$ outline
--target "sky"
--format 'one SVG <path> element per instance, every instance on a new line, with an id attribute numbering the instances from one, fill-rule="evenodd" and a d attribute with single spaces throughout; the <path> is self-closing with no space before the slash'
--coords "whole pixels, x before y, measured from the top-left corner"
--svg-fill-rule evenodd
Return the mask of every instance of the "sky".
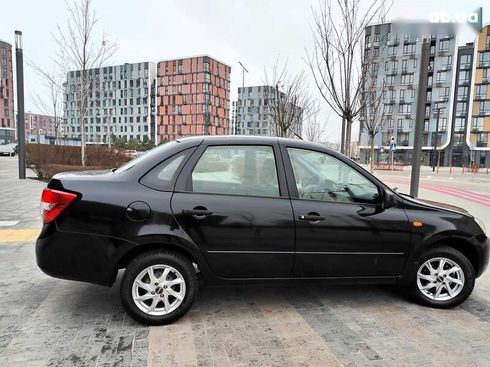
<path id="1" fill-rule="evenodd" d="M 231 100 L 236 99 L 238 86 L 242 85 L 242 70 L 238 62 L 242 62 L 249 71 L 245 76 L 245 85 L 259 85 L 265 81 L 265 68 L 271 69 L 278 59 L 283 63 L 287 62 L 288 69 L 292 74 L 304 70 L 309 74 L 305 61 L 306 51 L 312 49 L 312 10 L 318 7 L 318 0 L 119 0 L 93 0 L 99 22 L 97 29 L 119 45 L 110 63 L 115 65 L 130 62 L 153 61 L 204 54 L 208 54 L 231 66 Z M 58 25 L 65 26 L 67 14 L 65 0 L 4 0 L 0 6 L 0 39 L 14 44 L 14 29 L 23 31 L 24 56 L 42 67 L 50 68 L 56 50 L 52 35 Z M 401 19 L 426 20 L 429 14 L 442 11 L 453 14 L 468 13 L 479 7 L 483 7 L 483 24 L 490 22 L 490 9 L 484 1 L 462 0 L 395 0 L 387 19 L 392 20 Z M 320 118 L 328 124 L 324 139 L 337 143 L 340 139 L 340 120 L 322 99 L 311 80 L 310 90 L 322 108 Z M 33 101 L 36 96 L 45 94 L 41 81 L 30 67 L 25 65 L 25 85 L 26 111 L 39 112 Z M 458 36 L 460 44 L 473 41 L 475 34 L 467 27 Z M 361 0 L 361 6 L 366 6 L 370 2 Z M 356 126 L 352 136 L 357 140 Z"/>

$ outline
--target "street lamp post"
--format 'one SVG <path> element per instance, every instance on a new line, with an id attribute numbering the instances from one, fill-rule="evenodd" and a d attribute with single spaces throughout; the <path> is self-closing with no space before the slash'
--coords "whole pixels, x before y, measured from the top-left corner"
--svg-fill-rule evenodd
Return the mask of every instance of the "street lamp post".
<path id="1" fill-rule="evenodd" d="M 439 159 L 439 153 L 437 149 L 438 142 L 439 126 L 440 111 L 444 108 L 438 107 L 437 110 L 436 130 L 435 132 L 436 132 L 434 144 L 433 163 L 433 173 L 435 170 L 436 164 Z"/>
<path id="2" fill-rule="evenodd" d="M 248 72 L 248 71 L 243 64 L 239 61 L 239 64 L 242 68 L 242 93 L 244 93 L 244 82 L 245 72 L 249 73 Z M 235 123 L 233 127 L 234 131 L 233 134 L 236 135 L 237 133 L 237 126 L 238 122 L 236 118 L 235 119 Z"/>
<path id="3" fill-rule="evenodd" d="M 422 151 L 422 146 L 425 116 L 425 104 L 427 93 L 428 72 L 431 69 L 429 65 L 430 49 L 430 40 L 424 39 L 421 52 L 420 61 L 420 69 L 418 89 L 417 108 L 416 118 L 414 132 L 414 140 L 412 160 L 412 166 L 410 186 L 410 195 L 417 197 L 418 193 L 420 177 L 420 163 Z"/>
<path id="4" fill-rule="evenodd" d="M 25 147 L 25 127 L 24 104 L 24 87 L 23 64 L 22 32 L 16 29 L 15 34 L 16 60 L 16 71 L 17 93 L 17 123 L 18 145 L 19 173 L 19 179 L 26 179 Z"/>

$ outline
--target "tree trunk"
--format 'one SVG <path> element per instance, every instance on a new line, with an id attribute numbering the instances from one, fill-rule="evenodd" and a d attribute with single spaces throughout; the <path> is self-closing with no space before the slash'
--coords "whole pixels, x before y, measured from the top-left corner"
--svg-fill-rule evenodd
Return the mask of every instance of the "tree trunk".
<path id="1" fill-rule="evenodd" d="M 81 165 L 84 166 L 86 165 L 85 156 L 85 143 L 86 145 L 85 136 L 85 123 L 84 118 L 82 118 L 80 123 L 81 133 L 80 138 L 81 136 Z"/>
<path id="2" fill-rule="evenodd" d="M 345 117 L 342 117 L 342 121 L 341 138 L 340 153 L 345 154 L 345 126 L 346 122 Z"/>
<path id="3" fill-rule="evenodd" d="M 344 154 L 349 157 L 350 157 L 351 139 L 352 119 L 347 117 L 346 122 L 345 141 L 345 152 Z"/>
<path id="4" fill-rule="evenodd" d="M 374 136 L 371 136 L 370 139 L 371 143 L 370 148 L 370 172 L 372 173 L 374 169 L 375 150 L 374 147 Z"/>

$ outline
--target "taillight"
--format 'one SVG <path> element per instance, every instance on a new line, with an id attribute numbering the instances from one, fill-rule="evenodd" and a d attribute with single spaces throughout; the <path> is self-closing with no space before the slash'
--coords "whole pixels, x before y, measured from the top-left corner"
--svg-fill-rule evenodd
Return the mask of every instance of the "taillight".
<path id="1" fill-rule="evenodd" d="M 42 218 L 44 223 L 49 223 L 56 219 L 59 215 L 71 202 L 75 200 L 77 196 L 74 194 L 47 188 L 43 190 L 41 200 L 41 210 Z"/>

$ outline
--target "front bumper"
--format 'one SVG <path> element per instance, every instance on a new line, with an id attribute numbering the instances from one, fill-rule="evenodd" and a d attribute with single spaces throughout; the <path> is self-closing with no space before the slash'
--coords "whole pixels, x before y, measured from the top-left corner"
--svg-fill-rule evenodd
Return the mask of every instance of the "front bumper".
<path id="1" fill-rule="evenodd" d="M 475 275 L 478 277 L 487 269 L 489 264 L 490 248 L 490 239 L 483 234 L 482 234 L 475 237 L 476 248 L 478 256 L 479 265 Z"/>
<path id="2" fill-rule="evenodd" d="M 114 262 L 115 243 L 110 238 L 77 233 L 70 233 L 55 231 L 47 231 L 43 229 L 42 233 L 36 242 L 36 258 L 37 264 L 42 271 L 48 275 L 57 278 L 79 281 L 108 286 L 113 285 L 117 271 L 117 266 Z"/>

